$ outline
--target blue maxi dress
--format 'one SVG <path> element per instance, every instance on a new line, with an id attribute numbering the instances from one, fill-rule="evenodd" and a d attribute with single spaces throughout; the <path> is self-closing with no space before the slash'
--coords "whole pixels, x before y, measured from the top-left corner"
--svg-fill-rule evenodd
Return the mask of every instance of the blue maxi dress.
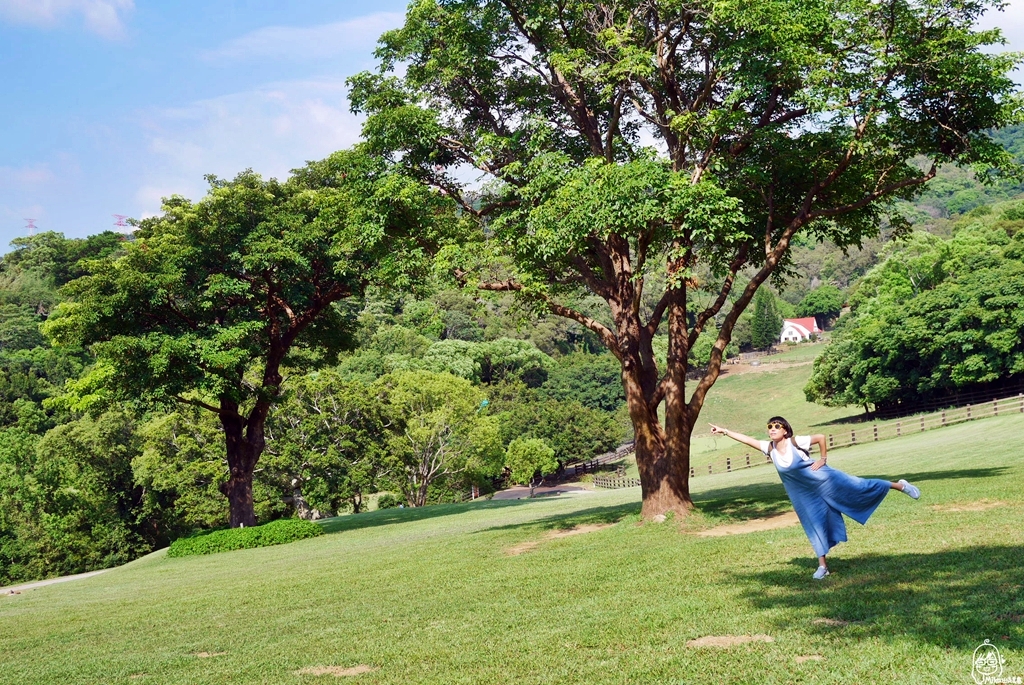
<path id="1" fill-rule="evenodd" d="M 811 469 L 813 461 L 796 448 L 791 440 L 787 442 L 791 458 L 788 464 L 769 441 L 762 441 L 762 450 L 771 457 L 804 530 L 817 556 L 825 556 L 833 546 L 848 539 L 843 514 L 863 525 L 890 491 L 890 481 L 856 477 L 825 465 L 816 471 Z M 810 446 L 810 436 L 793 436 L 803 446 Z"/>

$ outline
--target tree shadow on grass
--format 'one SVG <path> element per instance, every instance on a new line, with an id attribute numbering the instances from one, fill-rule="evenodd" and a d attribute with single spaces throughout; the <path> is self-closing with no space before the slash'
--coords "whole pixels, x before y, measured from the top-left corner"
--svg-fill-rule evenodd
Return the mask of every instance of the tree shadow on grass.
<path id="1" fill-rule="evenodd" d="M 768 516 L 792 510 L 791 504 L 782 483 L 757 483 L 746 485 L 713 489 L 695 494 L 694 499 L 695 508 L 701 513 L 728 521 L 739 521 Z"/>
<path id="2" fill-rule="evenodd" d="M 1024 558 L 1024 545 L 985 545 L 932 553 L 891 555 L 871 554 L 849 559 L 832 559 L 833 574 L 819 585 L 809 577 L 817 562 L 810 558 L 793 559 L 788 568 L 733 576 L 744 588 L 742 597 L 754 607 L 767 610 L 790 609 L 785 612 L 771 611 L 769 615 L 780 616 L 778 627 L 816 631 L 848 639 L 880 638 L 909 636 L 928 644 L 971 650 L 987 638 L 1000 643 L 1005 635 L 1018 647 L 1024 638 L 1024 568 L 1019 561 Z"/>
<path id="3" fill-rule="evenodd" d="M 527 528 L 543 530 L 564 530 L 571 529 L 577 526 L 590 525 L 614 524 L 628 517 L 638 517 L 641 504 L 638 502 L 612 506 L 598 507 L 511 524 L 490 527 L 477 532 L 487 532 L 501 530 L 513 530 Z"/>
<path id="4" fill-rule="evenodd" d="M 921 481 L 952 480 L 995 477 L 1003 475 L 1011 469 L 1007 467 L 987 467 L 985 468 L 948 470 L 940 471 L 925 471 L 921 472 L 896 474 L 892 473 L 871 475 L 872 474 L 855 474 L 865 478 L 876 478 L 884 480 L 905 479 L 912 483 Z"/>
<path id="5" fill-rule="evenodd" d="M 498 509 L 519 506 L 529 503 L 530 500 L 479 500 L 479 501 L 456 504 L 442 504 L 413 508 L 393 508 L 353 514 L 318 521 L 326 533 L 336 533 L 367 528 L 418 521 L 446 516 L 456 515 L 483 509 Z"/>

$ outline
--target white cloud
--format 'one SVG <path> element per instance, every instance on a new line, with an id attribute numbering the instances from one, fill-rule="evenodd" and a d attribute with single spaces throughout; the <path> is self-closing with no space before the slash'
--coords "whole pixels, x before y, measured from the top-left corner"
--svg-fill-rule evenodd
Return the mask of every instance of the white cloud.
<path id="1" fill-rule="evenodd" d="M 111 39 L 120 37 L 124 34 L 123 15 L 134 8 L 134 0 L 0 0 L 0 17 L 13 23 L 26 24 L 46 28 L 50 28 L 60 24 L 67 16 L 80 15 L 88 29 L 101 36 Z"/>
<path id="2" fill-rule="evenodd" d="M 24 188 L 38 186 L 53 181 L 56 177 L 47 164 L 41 163 L 29 166 L 17 167 L 0 166 L 0 184 L 7 186 L 12 185 Z"/>
<path id="3" fill-rule="evenodd" d="M 139 216 L 159 211 L 161 198 L 175 193 L 198 199 L 205 191 L 204 173 L 229 178 L 248 167 L 267 177 L 285 178 L 290 170 L 355 143 L 359 137 L 362 120 L 348 112 L 347 90 L 341 78 L 288 82 L 196 102 L 181 108 L 150 110 L 141 115 L 148 154 L 135 196 Z"/>
<path id="4" fill-rule="evenodd" d="M 205 53 L 206 58 L 212 60 L 226 59 L 231 61 L 261 58 L 304 60 L 324 59 L 346 53 L 366 50 L 372 47 L 382 32 L 401 26 L 404 18 L 403 14 L 382 12 L 345 21 L 310 27 L 297 27 L 277 26 L 265 27 L 231 40 L 218 48 Z"/>

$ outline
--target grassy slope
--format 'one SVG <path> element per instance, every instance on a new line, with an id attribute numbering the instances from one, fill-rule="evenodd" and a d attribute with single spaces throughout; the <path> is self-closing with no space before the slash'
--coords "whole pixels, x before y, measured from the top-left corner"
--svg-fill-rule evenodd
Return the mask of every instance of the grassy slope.
<path id="1" fill-rule="evenodd" d="M 850 542 L 838 547 L 831 578 L 820 584 L 809 579 L 815 563 L 800 527 L 719 538 L 699 538 L 689 531 L 788 507 L 774 471 L 764 468 L 695 480 L 700 512 L 681 525 L 636 525 L 638 489 L 545 500 L 483 503 L 376 512 L 332 520 L 330 535 L 285 546 L 171 560 L 159 553 L 93 578 L 0 598 L 1 683 L 329 683 L 336 678 L 294 675 L 305 666 L 370 664 L 379 670 L 351 680 L 376 683 L 775 683 L 970 682 L 970 653 L 986 637 L 995 640 L 1007 661 L 1005 674 L 1024 675 L 1024 531 L 1024 457 L 1018 447 L 1024 416 L 1007 416 L 841 451 L 832 460 L 836 467 L 862 475 L 909 476 L 925 491 L 920 503 L 894 492 L 865 528 L 850 523 Z M 544 542 L 532 552 L 509 558 L 505 548 L 579 522 L 618 522 L 616 526 L 588 534 Z M 687 648 L 686 640 L 708 635 L 762 633 L 776 640 L 720 650 Z M 981 499 L 1000 500 L 1006 505 L 984 511 L 951 512 L 936 507 Z M 820 617 L 851 622 L 844 627 L 814 623 Z M 797 664 L 794 657 L 813 654 L 823 659 Z M 199 652 L 226 654 L 201 659 Z"/>

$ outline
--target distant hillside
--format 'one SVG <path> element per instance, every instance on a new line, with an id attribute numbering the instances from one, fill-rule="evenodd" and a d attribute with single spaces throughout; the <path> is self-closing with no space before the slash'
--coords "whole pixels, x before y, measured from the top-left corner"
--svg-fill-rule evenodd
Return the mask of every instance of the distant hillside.
<path id="1" fill-rule="evenodd" d="M 971 170 L 948 166 L 939 169 L 937 177 L 928 183 L 923 193 L 912 203 L 900 203 L 900 211 L 914 227 L 944 237 L 950 237 L 954 223 L 960 218 L 975 209 L 1002 201 L 1024 197 L 1024 183 L 1008 181 L 989 185 L 980 182 Z M 845 291 L 879 261 L 879 254 L 891 236 L 884 229 L 879 237 L 865 241 L 860 249 L 851 249 L 845 252 L 831 244 L 818 244 L 805 238 L 794 241 L 793 259 L 795 275 L 781 293 L 782 299 L 796 305 L 812 290 L 822 283 L 832 283 Z M 993 133 L 993 137 L 1024 164 L 1024 126 L 1014 126 Z"/>

